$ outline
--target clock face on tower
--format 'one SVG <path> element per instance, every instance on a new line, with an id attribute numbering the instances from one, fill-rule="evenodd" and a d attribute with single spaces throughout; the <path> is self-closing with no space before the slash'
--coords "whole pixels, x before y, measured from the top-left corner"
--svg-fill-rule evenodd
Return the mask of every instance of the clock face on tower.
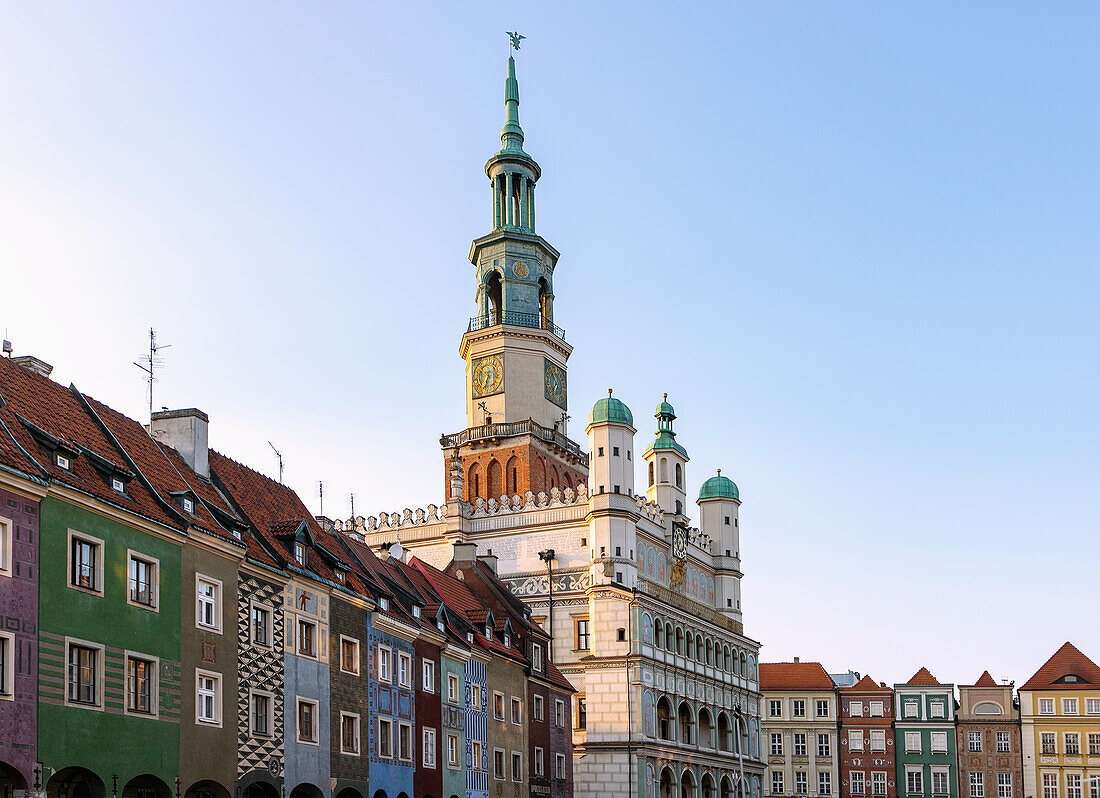
<path id="1" fill-rule="evenodd" d="M 687 556 L 687 537 L 685 528 L 680 526 L 674 526 L 672 540 L 672 547 L 671 552 L 673 560 L 684 560 Z"/>
<path id="2" fill-rule="evenodd" d="M 566 373 L 560 366 L 548 359 L 544 359 L 544 397 L 563 409 L 567 409 L 567 394 Z"/>
<path id="3" fill-rule="evenodd" d="M 473 365 L 472 376 L 472 396 L 476 398 L 497 394 L 502 391 L 504 374 L 503 361 L 501 355 L 490 355 L 476 360 Z"/>

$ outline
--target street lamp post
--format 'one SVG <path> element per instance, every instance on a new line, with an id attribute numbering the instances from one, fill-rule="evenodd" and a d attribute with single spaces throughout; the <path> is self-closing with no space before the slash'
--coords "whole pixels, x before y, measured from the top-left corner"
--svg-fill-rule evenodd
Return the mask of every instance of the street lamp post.
<path id="1" fill-rule="evenodd" d="M 740 703 L 734 708 L 734 715 L 737 728 L 737 744 L 738 760 L 740 776 L 740 787 L 742 798 L 748 798 L 748 794 L 743 765 L 743 742 L 741 734 L 741 725 L 744 719 Z"/>
<path id="2" fill-rule="evenodd" d="M 550 641 L 548 655 L 548 660 L 553 661 L 553 645 L 554 641 L 553 620 L 553 561 L 555 553 L 554 549 L 547 549 L 539 552 L 538 557 L 547 564 L 548 570 L 549 605 L 548 614 L 548 632 L 550 637 Z"/>

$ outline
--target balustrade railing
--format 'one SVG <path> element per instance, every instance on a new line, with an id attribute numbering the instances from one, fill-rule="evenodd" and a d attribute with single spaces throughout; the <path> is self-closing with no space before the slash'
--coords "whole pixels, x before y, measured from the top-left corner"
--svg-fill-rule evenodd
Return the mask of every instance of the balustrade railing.
<path id="1" fill-rule="evenodd" d="M 586 467 L 588 463 L 588 455 L 583 452 L 578 445 L 559 430 L 546 427 L 530 419 L 521 421 L 487 424 L 470 428 L 451 435 L 445 435 L 440 439 L 441 447 L 452 448 L 468 442 L 500 437 L 509 437 L 525 434 L 532 434 L 544 441 L 553 443 L 580 459 Z"/>
<path id="2" fill-rule="evenodd" d="M 467 332 L 471 332 L 502 324 L 537 329 L 547 330 L 560 339 L 565 341 L 565 330 L 549 321 L 539 314 L 514 311 L 504 311 L 477 316 L 470 319 Z"/>

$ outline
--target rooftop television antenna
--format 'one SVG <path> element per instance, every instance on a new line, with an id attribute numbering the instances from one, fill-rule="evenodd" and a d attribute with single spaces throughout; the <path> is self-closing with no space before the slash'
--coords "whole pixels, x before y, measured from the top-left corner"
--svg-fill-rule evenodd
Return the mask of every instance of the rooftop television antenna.
<path id="1" fill-rule="evenodd" d="M 159 381 L 155 376 L 155 372 L 164 365 L 164 359 L 157 354 L 172 345 L 157 344 L 156 332 L 153 328 L 149 328 L 149 354 L 140 358 L 133 364 L 145 373 L 148 384 L 148 397 L 150 420 L 151 424 L 153 411 L 153 385 Z"/>
<path id="2" fill-rule="evenodd" d="M 283 457 L 281 453 L 274 446 L 272 442 L 268 441 L 269 445 L 275 453 L 278 459 L 279 473 L 279 483 L 282 484 L 283 482 Z"/>
<path id="3" fill-rule="evenodd" d="M 323 489 L 323 480 L 318 482 L 319 487 L 320 507 L 320 515 L 324 516 L 323 505 L 323 498 L 324 494 Z"/>

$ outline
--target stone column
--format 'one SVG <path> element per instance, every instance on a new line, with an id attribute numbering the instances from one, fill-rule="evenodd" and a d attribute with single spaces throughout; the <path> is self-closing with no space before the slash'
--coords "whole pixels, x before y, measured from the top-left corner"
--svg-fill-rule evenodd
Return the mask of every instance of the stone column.
<path id="1" fill-rule="evenodd" d="M 524 228 L 528 228 L 527 185 L 527 178 L 521 175 L 519 187 L 520 222 L 520 226 Z"/>
<path id="2" fill-rule="evenodd" d="M 534 196 L 535 184 L 532 180 L 528 186 L 528 197 L 529 209 L 528 214 L 529 224 L 529 228 L 533 233 L 535 230 L 535 198 Z"/>
<path id="3" fill-rule="evenodd" d="M 493 224 L 495 230 L 501 227 L 501 201 L 500 176 L 498 175 L 492 179 L 493 193 Z"/>
<path id="4" fill-rule="evenodd" d="M 506 217 L 505 224 L 509 226 L 514 226 L 514 210 L 512 173 L 508 172 L 505 176 L 505 183 L 506 189 L 505 193 L 506 209 Z"/>

